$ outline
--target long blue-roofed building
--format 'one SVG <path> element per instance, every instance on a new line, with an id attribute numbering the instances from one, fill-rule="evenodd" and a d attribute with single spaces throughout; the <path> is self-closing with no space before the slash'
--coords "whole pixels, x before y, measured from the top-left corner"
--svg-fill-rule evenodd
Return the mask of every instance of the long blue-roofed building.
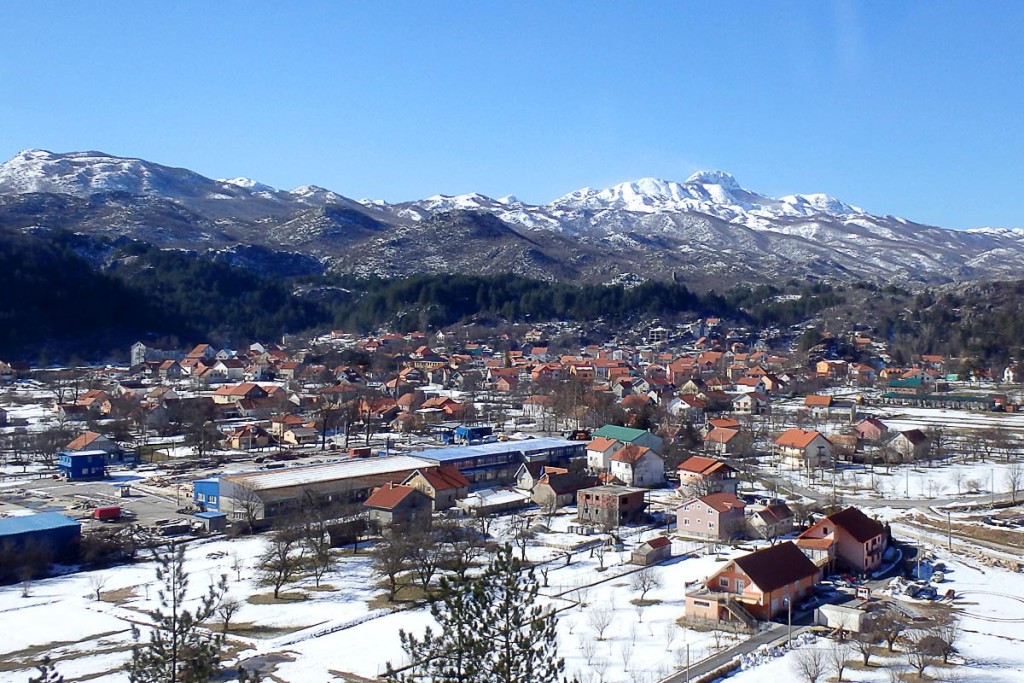
<path id="1" fill-rule="evenodd" d="M 54 511 L 0 519 L 0 546 L 6 550 L 22 551 L 31 546 L 46 550 L 53 560 L 69 559 L 74 555 L 81 532 L 81 523 Z"/>

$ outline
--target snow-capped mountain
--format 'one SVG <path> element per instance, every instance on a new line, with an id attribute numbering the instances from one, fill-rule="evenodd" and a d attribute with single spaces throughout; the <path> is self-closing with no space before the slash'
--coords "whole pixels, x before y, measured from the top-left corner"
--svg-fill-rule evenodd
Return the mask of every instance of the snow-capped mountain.
<path id="1" fill-rule="evenodd" d="M 732 175 L 719 171 L 699 171 L 682 182 L 645 178 L 602 189 L 582 188 L 543 205 L 526 204 L 511 195 L 497 199 L 474 193 L 397 203 L 353 198 L 310 184 L 286 191 L 243 177 L 216 181 L 188 170 L 96 152 L 55 153 L 28 149 L 0 166 L 0 225 L 21 229 L 47 227 L 132 237 L 170 246 L 201 245 L 213 250 L 243 243 L 315 257 L 312 261 L 348 271 L 400 275 L 416 272 L 520 272 L 542 277 L 602 281 L 628 275 L 663 278 L 676 274 L 703 281 L 761 281 L 778 277 L 819 277 L 933 282 L 1024 276 L 1024 230 L 987 228 L 959 231 L 917 224 L 902 218 L 873 215 L 856 206 L 824 194 L 796 194 L 773 198 L 742 187 Z"/>

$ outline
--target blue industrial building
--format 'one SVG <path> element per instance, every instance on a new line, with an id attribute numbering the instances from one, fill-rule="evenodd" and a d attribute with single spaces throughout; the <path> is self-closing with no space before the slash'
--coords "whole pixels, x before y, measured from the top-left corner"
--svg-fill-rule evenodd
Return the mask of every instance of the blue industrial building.
<path id="1" fill-rule="evenodd" d="M 474 485 L 488 485 L 496 483 L 512 483 L 520 465 L 526 462 L 538 462 L 558 466 L 565 466 L 572 460 L 586 457 L 586 442 L 547 437 L 534 439 L 488 443 L 415 452 L 416 457 L 433 461 L 440 465 L 453 465 Z"/>
<path id="2" fill-rule="evenodd" d="M 219 511 L 220 507 L 220 483 L 219 478 L 212 478 L 200 479 L 193 482 L 193 501 L 195 506 L 201 510 L 208 511 Z"/>
<path id="3" fill-rule="evenodd" d="M 58 467 L 60 474 L 70 481 L 96 479 L 103 479 L 106 475 L 106 452 L 101 450 L 88 451 L 60 452 L 58 460 Z"/>
<path id="4" fill-rule="evenodd" d="M 58 513 L 47 512 L 36 514 L 0 519 L 0 546 L 11 547 L 16 550 L 21 549 L 30 544 L 45 548 L 55 560 L 68 559 L 72 557 L 76 549 L 76 545 L 81 533 L 81 526 L 79 522 Z"/>

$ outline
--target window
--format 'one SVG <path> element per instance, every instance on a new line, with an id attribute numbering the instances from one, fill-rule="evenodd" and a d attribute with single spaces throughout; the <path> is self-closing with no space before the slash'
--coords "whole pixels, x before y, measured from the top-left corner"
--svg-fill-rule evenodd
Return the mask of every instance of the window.
<path id="1" fill-rule="evenodd" d="M 745 582 L 741 579 L 737 579 L 736 582 L 736 591 L 740 593 L 744 592 L 745 586 Z"/>
<path id="2" fill-rule="evenodd" d="M 710 522 L 709 520 L 708 524 L 708 528 L 711 529 L 713 529 L 715 525 L 714 526 L 714 522 Z"/>
<path id="3" fill-rule="evenodd" d="M 211 504 L 216 504 L 217 501 L 216 496 L 212 495 L 207 496 L 207 501 Z"/>
<path id="4" fill-rule="evenodd" d="M 684 526 L 689 526 L 690 522 L 690 520 L 688 519 L 684 519 Z"/>
<path id="5" fill-rule="evenodd" d="M 729 586 L 729 579 L 726 577 L 720 577 L 719 579 L 719 583 L 720 587 L 723 587 L 728 588 Z"/>

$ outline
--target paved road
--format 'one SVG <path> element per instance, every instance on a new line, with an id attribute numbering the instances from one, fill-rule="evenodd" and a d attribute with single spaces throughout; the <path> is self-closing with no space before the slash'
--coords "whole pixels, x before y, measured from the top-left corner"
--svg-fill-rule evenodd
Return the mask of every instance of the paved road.
<path id="1" fill-rule="evenodd" d="M 763 645 L 787 638 L 787 626 L 770 622 L 767 629 L 736 645 L 675 674 L 664 679 L 659 683 L 684 683 L 692 681 L 717 669 L 735 658 L 752 652 Z M 792 633 L 794 637 L 807 628 L 794 626 Z"/>

